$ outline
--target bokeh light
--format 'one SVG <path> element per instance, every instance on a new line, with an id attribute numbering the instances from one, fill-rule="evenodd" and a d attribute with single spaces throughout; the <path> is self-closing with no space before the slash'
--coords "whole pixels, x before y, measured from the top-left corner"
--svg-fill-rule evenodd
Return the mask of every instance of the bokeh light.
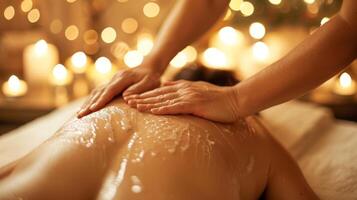
<path id="1" fill-rule="evenodd" d="M 86 65 L 88 61 L 87 62 L 87 57 L 85 53 L 80 51 L 75 53 L 74 53 L 71 58 L 71 62 L 73 66 L 72 69 L 75 73 L 84 73 L 86 69 Z"/>
<path id="2" fill-rule="evenodd" d="M 110 43 L 114 42 L 117 36 L 115 29 L 111 27 L 107 27 L 104 29 L 103 30 L 101 34 L 101 37 L 103 41 L 104 42 L 109 44 Z"/>
<path id="3" fill-rule="evenodd" d="M 259 41 L 254 44 L 253 43 L 252 49 L 253 57 L 260 61 L 262 61 L 268 58 L 269 54 L 269 47 L 263 42 Z"/>
<path id="4" fill-rule="evenodd" d="M 228 61 L 226 55 L 220 50 L 216 48 L 211 47 L 211 48 L 206 49 L 203 54 L 202 60 L 204 64 L 210 67 L 217 68 L 222 68 L 227 67 L 228 63 Z"/>
<path id="5" fill-rule="evenodd" d="M 95 62 L 95 67 L 96 71 L 102 74 L 106 74 L 110 72 L 112 69 L 112 64 L 110 60 L 107 58 L 105 57 L 102 57 L 98 58 Z"/>
<path id="6" fill-rule="evenodd" d="M 125 55 L 130 49 L 128 44 L 124 42 L 120 41 L 122 42 L 118 42 L 114 44 L 111 48 L 111 53 L 118 59 L 123 59 Z"/>
<path id="7" fill-rule="evenodd" d="M 180 68 L 184 67 L 187 63 L 187 57 L 185 53 L 181 52 L 180 52 L 170 61 L 170 65 L 176 68 Z"/>
<path id="8" fill-rule="evenodd" d="M 149 34 L 142 34 L 138 36 L 137 47 L 138 51 L 144 55 L 148 55 L 153 47 L 154 46 L 153 37 Z"/>
<path id="9" fill-rule="evenodd" d="M 57 19 L 53 20 L 50 24 L 50 31 L 55 34 L 57 34 L 61 32 L 63 27 L 63 25 L 61 21 L 62 20 Z"/>
<path id="10" fill-rule="evenodd" d="M 21 9 L 23 12 L 27 12 L 31 10 L 33 6 L 33 4 L 32 0 L 23 0 L 21 3 Z"/>
<path id="11" fill-rule="evenodd" d="M 85 43 L 89 45 L 95 44 L 97 42 L 98 38 L 98 33 L 94 30 L 88 30 L 84 32 L 83 38 Z"/>
<path id="12" fill-rule="evenodd" d="M 248 17 L 246 16 L 251 16 L 254 12 L 254 6 L 251 2 L 245 1 L 241 3 L 240 10 L 243 15 L 243 16 Z"/>
<path id="13" fill-rule="evenodd" d="M 68 40 L 72 40 L 71 41 L 76 39 L 79 35 L 79 30 L 77 26 L 75 25 L 71 25 L 67 27 L 65 31 L 65 36 Z"/>
<path id="14" fill-rule="evenodd" d="M 315 3 L 315 0 L 304 0 L 304 2 L 308 4 L 312 4 Z"/>
<path id="15" fill-rule="evenodd" d="M 239 11 L 241 4 L 243 0 L 231 0 L 229 4 L 230 9 L 234 10 L 235 11 Z"/>
<path id="16" fill-rule="evenodd" d="M 3 13 L 6 20 L 12 20 L 10 19 L 14 18 L 15 14 L 15 10 L 13 6 L 9 6 L 5 8 L 4 13 Z"/>
<path id="17" fill-rule="evenodd" d="M 128 51 L 125 55 L 124 58 L 124 62 L 129 68 L 133 68 L 139 66 L 143 61 L 143 56 L 139 51 L 133 50 L 132 51 Z"/>
<path id="18" fill-rule="evenodd" d="M 243 35 L 243 34 L 232 27 L 228 26 L 221 28 L 218 33 L 218 36 L 220 40 L 224 45 L 228 45 L 233 46 L 238 44 L 242 42 L 244 36 Z"/>
<path id="19" fill-rule="evenodd" d="M 260 39 L 264 37 L 265 35 L 265 28 L 263 24 L 258 22 L 255 22 L 251 24 L 249 28 L 249 32 L 252 37 L 256 39 Z"/>
<path id="20" fill-rule="evenodd" d="M 40 18 L 40 11 L 37 9 L 33 9 L 28 13 L 27 17 L 29 22 L 32 23 L 36 23 Z"/>
<path id="21" fill-rule="evenodd" d="M 158 15 L 160 11 L 160 7 L 157 3 L 153 2 L 149 2 L 145 4 L 143 8 L 143 12 L 146 17 L 153 18 L 157 16 L 158 16 Z"/>
<path id="22" fill-rule="evenodd" d="M 197 58 L 197 50 L 192 46 L 188 46 L 183 50 L 181 51 L 186 55 L 187 61 L 188 62 L 194 62 Z"/>
<path id="23" fill-rule="evenodd" d="M 124 32 L 129 34 L 133 33 L 137 30 L 138 26 L 138 23 L 136 19 L 132 18 L 127 18 L 125 19 L 124 19 L 121 25 L 121 27 L 123 31 Z"/>
<path id="24" fill-rule="evenodd" d="M 282 0 L 269 0 L 270 3 L 274 5 L 278 5 L 281 4 Z"/>

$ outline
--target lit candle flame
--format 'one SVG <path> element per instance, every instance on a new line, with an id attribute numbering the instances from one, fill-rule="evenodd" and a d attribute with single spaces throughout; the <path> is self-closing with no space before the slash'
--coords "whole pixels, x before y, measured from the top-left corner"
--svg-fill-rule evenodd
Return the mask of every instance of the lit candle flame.
<path id="1" fill-rule="evenodd" d="M 60 86 L 67 85 L 72 79 L 72 77 L 70 73 L 65 67 L 65 66 L 61 64 L 57 64 L 52 70 L 52 81 L 54 85 L 58 85 Z"/>
<path id="2" fill-rule="evenodd" d="M 15 75 L 11 75 L 8 80 L 8 81 L 3 84 L 2 89 L 4 94 L 9 97 L 16 97 L 24 95 L 27 91 L 27 83 L 21 80 L 16 76 Z"/>
<path id="3" fill-rule="evenodd" d="M 39 40 L 39 41 L 35 43 L 35 51 L 38 56 L 39 54 L 39 56 L 44 54 L 48 49 L 48 45 L 46 41 L 44 40 Z"/>
<path id="4" fill-rule="evenodd" d="M 344 72 L 344 74 L 343 72 L 339 78 L 339 82 L 342 88 L 347 88 L 351 86 L 352 84 L 352 79 L 350 75 L 348 73 Z"/>
<path id="5" fill-rule="evenodd" d="M 9 88 L 11 88 L 11 89 L 16 91 L 19 90 L 20 86 L 20 81 L 18 77 L 14 75 L 11 75 L 9 79 L 8 80 Z"/>
<path id="6" fill-rule="evenodd" d="M 354 95 L 356 92 L 356 85 L 351 76 L 346 72 L 345 72 L 341 74 L 338 80 L 335 85 L 334 90 L 335 93 L 341 95 Z"/>

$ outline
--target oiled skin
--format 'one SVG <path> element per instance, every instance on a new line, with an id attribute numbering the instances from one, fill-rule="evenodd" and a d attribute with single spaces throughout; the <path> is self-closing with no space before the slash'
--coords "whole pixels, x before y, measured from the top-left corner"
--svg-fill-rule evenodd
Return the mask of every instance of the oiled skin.
<path id="1" fill-rule="evenodd" d="M 316 197 L 306 183 L 300 171 L 292 159 L 269 135 L 253 116 L 230 125 L 219 124 L 191 116 L 158 116 L 142 113 L 128 107 L 120 98 L 98 112 L 80 119 L 73 119 L 68 122 L 51 138 L 19 162 L 10 174 L 0 181 L 0 199 L 123 199 L 127 200 L 136 199 L 178 200 L 183 199 L 241 199 L 245 200 L 257 199 L 263 194 L 268 199 L 315 199 Z"/>

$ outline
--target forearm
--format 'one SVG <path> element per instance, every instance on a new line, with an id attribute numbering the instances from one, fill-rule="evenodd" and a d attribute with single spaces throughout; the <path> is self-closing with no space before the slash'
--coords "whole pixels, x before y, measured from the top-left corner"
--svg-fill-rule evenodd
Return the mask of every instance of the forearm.
<path id="1" fill-rule="evenodd" d="M 225 11 L 229 1 L 227 0 L 180 0 L 171 12 L 161 29 L 155 42 L 155 45 L 152 51 L 148 56 L 146 60 L 153 61 L 158 71 L 163 72 L 173 57 L 181 50 L 191 43 L 195 41 L 209 29 L 214 25 L 214 24 Z"/>
<path id="2" fill-rule="evenodd" d="M 357 54 L 356 33 L 350 25 L 339 15 L 329 21 L 329 23 L 322 27 L 310 36 L 294 49 L 285 57 L 251 78 L 235 86 L 235 90 L 238 110 L 240 116 L 246 116 L 255 113 L 272 106 L 300 96 L 306 92 L 314 88 L 328 79 L 337 73 L 356 58 Z"/>

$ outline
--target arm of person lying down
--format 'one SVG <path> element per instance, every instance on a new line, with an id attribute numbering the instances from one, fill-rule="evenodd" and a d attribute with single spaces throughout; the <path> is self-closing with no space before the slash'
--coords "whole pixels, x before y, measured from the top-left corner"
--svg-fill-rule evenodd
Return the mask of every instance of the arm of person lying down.
<path id="1" fill-rule="evenodd" d="M 109 83 L 93 91 L 87 101 L 78 112 L 78 117 L 82 117 L 92 112 L 94 112 L 102 108 L 117 95 L 124 91 L 123 96 L 127 96 L 131 94 L 138 94 L 150 90 L 159 86 L 160 82 L 160 76 L 165 70 L 168 64 L 175 55 L 189 44 L 195 41 L 210 28 L 212 27 L 219 18 L 225 11 L 229 1 L 227 0 L 180 0 L 171 12 L 161 29 L 152 51 L 144 60 L 142 64 L 138 67 L 118 72 Z"/>
<path id="2" fill-rule="evenodd" d="M 237 118 L 250 115 L 272 106 L 297 97 L 312 89 L 337 73 L 356 58 L 357 52 L 357 1 L 351 0 L 345 0 L 340 13 L 306 39 L 286 56 L 249 79 L 242 82 L 233 87 L 217 87 L 209 84 L 199 83 L 179 82 L 167 83 L 164 87 L 153 90 L 140 95 L 133 95 L 128 97 L 131 101 L 131 105 L 143 111 L 149 111 L 155 114 L 193 114 L 211 120 L 222 122 L 234 122 Z"/>

